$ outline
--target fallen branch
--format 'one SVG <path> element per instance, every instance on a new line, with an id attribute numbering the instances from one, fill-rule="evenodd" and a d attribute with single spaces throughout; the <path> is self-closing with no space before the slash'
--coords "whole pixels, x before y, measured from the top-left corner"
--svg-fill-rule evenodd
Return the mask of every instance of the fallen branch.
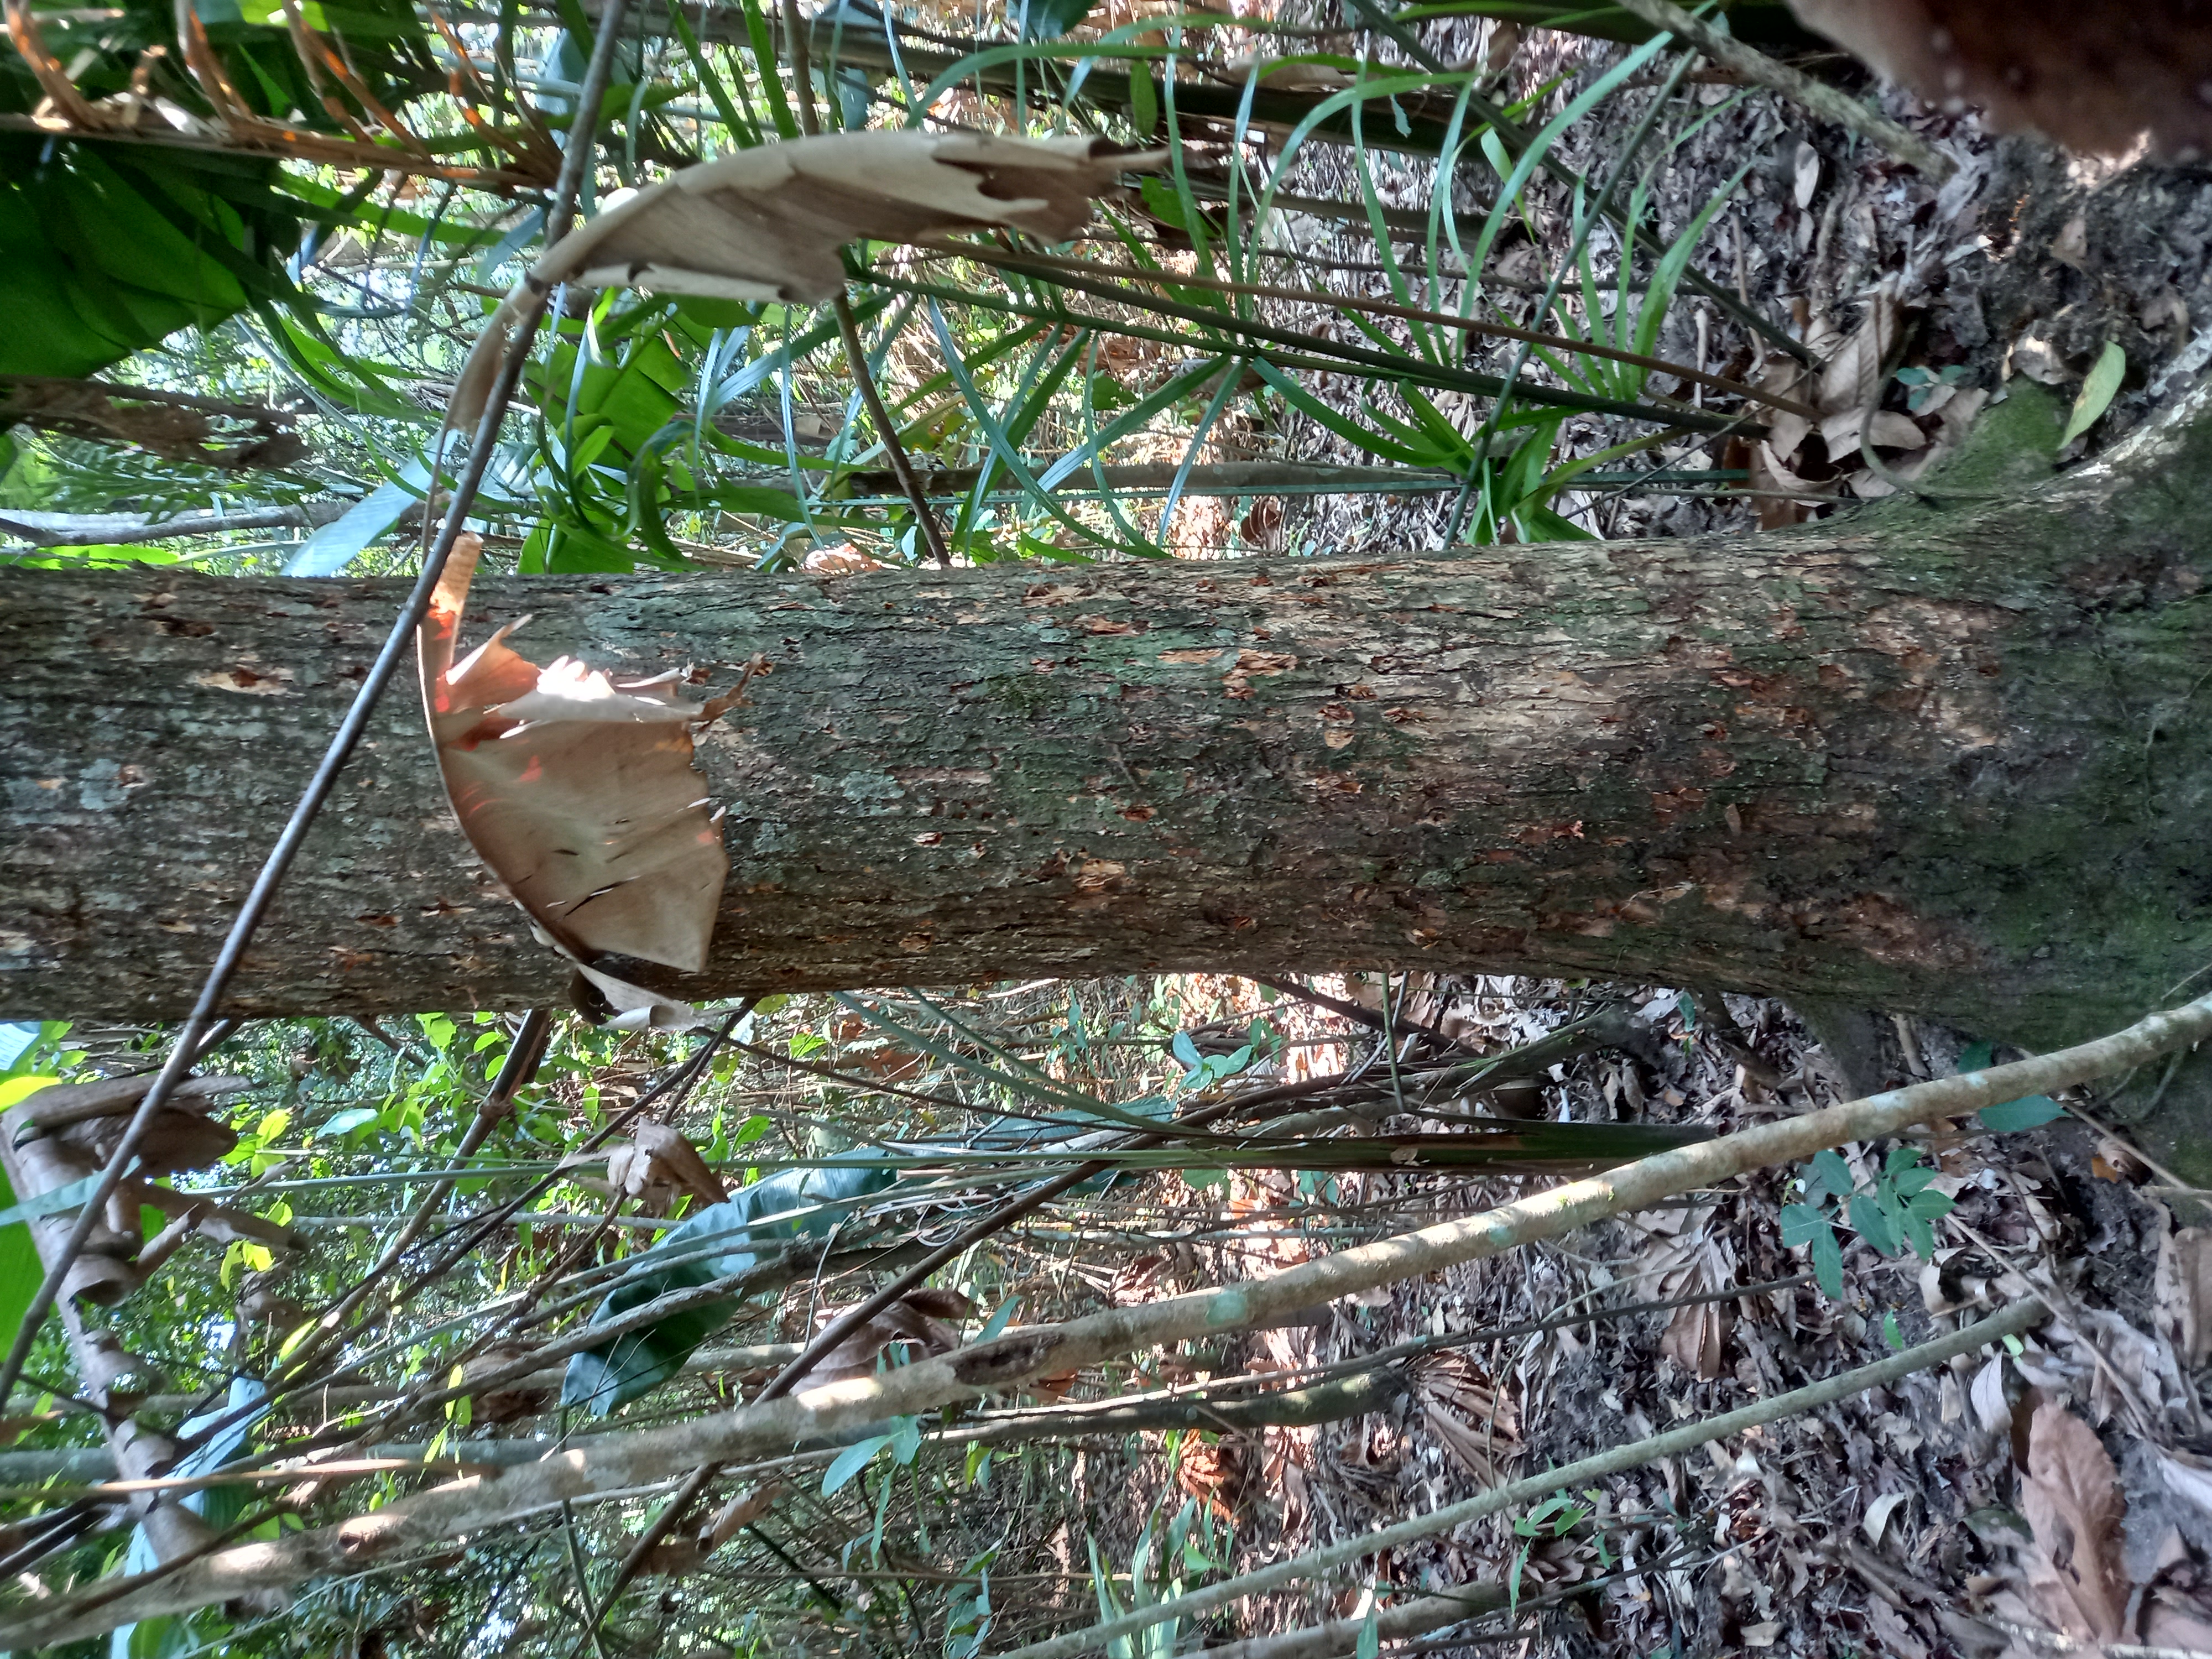
<path id="1" fill-rule="evenodd" d="M 701 1463 L 780 1455 L 795 1443 L 892 1416 L 924 1413 L 1133 1351 L 1219 1334 L 1343 1297 L 1501 1253 L 1755 1170 L 2030 1095 L 2059 1091 L 2212 1037 L 2212 994 L 2150 1017 L 2118 1034 L 2044 1056 L 1893 1091 L 1664 1152 L 1480 1213 L 1305 1262 L 1260 1279 L 1030 1329 L 916 1362 L 879 1377 L 841 1382 L 669 1427 L 618 1436 L 495 1477 L 459 1480 L 337 1524 L 218 1552 L 157 1583 L 126 1589 L 89 1607 L 88 1595 L 58 1599 L 0 1628 L 0 1647 L 31 1649 L 84 1638 L 123 1623 L 196 1607 L 329 1572 L 349 1572 L 407 1551 L 506 1523 L 522 1512 L 688 1473 Z"/>

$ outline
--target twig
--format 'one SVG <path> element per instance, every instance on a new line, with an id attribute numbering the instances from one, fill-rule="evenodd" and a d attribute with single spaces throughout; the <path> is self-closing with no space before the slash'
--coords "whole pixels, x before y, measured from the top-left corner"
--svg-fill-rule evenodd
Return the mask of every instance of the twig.
<path id="1" fill-rule="evenodd" d="M 879 434 L 889 465 L 916 516 L 917 525 L 936 565 L 950 568 L 951 554 L 924 488 L 899 437 L 897 426 L 883 400 L 868 362 L 867 354 L 850 302 L 842 290 L 832 298 L 832 307 L 857 386 Z"/>
<path id="2" fill-rule="evenodd" d="M 710 1462 L 701 1466 L 672 1496 L 623 1557 L 613 1581 L 591 1616 L 592 1638 L 596 1644 L 598 1634 L 624 1590 L 642 1569 L 655 1549 L 681 1522 L 688 1510 L 723 1468 L 721 1463 Z"/>
<path id="3" fill-rule="evenodd" d="M 1745 80 L 1794 100 L 1812 113 L 1842 126 L 1943 185 L 1957 173 L 1957 164 L 1906 129 L 1832 88 L 1780 63 L 1698 18 L 1669 0 L 1618 0 L 1622 8 L 1657 28 L 1675 35 L 1714 62 L 1735 71 Z"/>
<path id="4" fill-rule="evenodd" d="M 1352 309 L 1488 337 L 1504 338 L 1651 369 L 1803 416 L 1818 419 L 1818 411 L 1809 404 L 1674 362 L 1605 345 L 1430 309 L 1402 306 L 1360 296 L 1159 270 L 1026 252 L 1013 255 L 983 245 L 932 240 L 918 244 L 931 250 L 1050 279 L 1059 271 L 1091 272 L 1165 287 L 1200 288 L 1212 291 Z M 1142 299 L 1130 295 L 1130 302 L 1142 307 Z"/>
<path id="5" fill-rule="evenodd" d="M 2102 1656 L 2102 1659 L 2207 1659 L 2207 1650 L 2125 1643 L 2108 1643 L 2081 1639 L 2023 1625 L 1991 1615 L 1982 1615 L 1977 1621 L 2029 1644 L 2061 1655 Z"/>
<path id="6" fill-rule="evenodd" d="M 1358 1003 L 1329 995 L 1296 980 L 1264 975 L 1252 975 L 1255 982 L 1339 1015 L 1378 1032 L 1387 1032 L 1389 1028 L 1382 1017 Z M 1469 1054 L 1479 1054 L 1472 1046 L 1438 1030 L 1399 1013 L 1394 1023 L 1402 1029 Z"/>

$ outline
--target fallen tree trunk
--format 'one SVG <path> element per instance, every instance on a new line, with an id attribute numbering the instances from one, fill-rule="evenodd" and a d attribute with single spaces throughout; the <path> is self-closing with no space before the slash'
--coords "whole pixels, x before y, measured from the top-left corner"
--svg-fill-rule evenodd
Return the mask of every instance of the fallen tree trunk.
<path id="1" fill-rule="evenodd" d="M 530 613 L 532 651 L 721 686 L 757 651 L 775 670 L 701 746 L 733 861 L 709 969 L 688 979 L 641 967 L 635 975 L 687 994 L 1192 968 L 1265 972 L 1379 965 L 1606 975 L 1924 1012 L 2039 1046 L 2116 1024 L 2212 960 L 2212 726 L 2190 714 L 2212 651 L 2211 550 L 2197 502 L 2212 455 L 2203 391 L 2105 460 L 2015 494 L 1994 463 L 1947 480 L 1997 497 L 1917 501 L 1769 537 L 1491 548 L 1442 556 L 793 576 L 563 577 L 479 583 L 467 638 Z M 175 1016 L 187 1004 L 229 915 L 398 601 L 392 582 L 211 579 L 160 568 L 125 573 L 0 572 L 0 742 L 17 762 L 4 815 L 9 892 L 0 1015 Z M 566 975 L 486 879 L 451 823 L 411 700 L 388 700 L 236 981 L 234 1010 L 262 1014 L 541 1006 Z M 2049 406 L 2019 391 L 1987 419 L 2001 455 L 2050 438 Z"/>

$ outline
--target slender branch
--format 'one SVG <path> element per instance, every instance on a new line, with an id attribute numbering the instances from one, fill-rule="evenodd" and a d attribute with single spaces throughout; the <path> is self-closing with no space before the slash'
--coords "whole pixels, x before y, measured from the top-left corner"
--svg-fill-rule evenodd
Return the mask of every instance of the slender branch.
<path id="1" fill-rule="evenodd" d="M 919 244 L 932 250 L 1051 280 L 1065 270 L 1114 276 L 1166 288 L 1187 288 L 1351 309 L 1596 357 L 1668 374 L 1735 396 L 1817 420 L 1820 412 L 1811 405 L 1679 362 L 1612 347 L 1594 340 L 1581 340 L 1425 308 L 1402 306 L 1355 295 L 1243 282 L 1031 252 L 1010 254 L 988 246 L 932 239 Z M 1144 305 L 1141 296 L 1130 295 L 1129 303 Z"/>
<path id="2" fill-rule="evenodd" d="M 1656 27 L 1675 35 L 1715 63 L 1735 71 L 1745 80 L 1794 100 L 1812 113 L 1873 143 L 1942 185 L 1957 173 L 1957 164 L 1909 131 L 1840 91 L 1782 64 L 1696 17 L 1669 0 L 1617 0 L 1622 8 Z"/>
<path id="3" fill-rule="evenodd" d="M 164 518 L 145 514 L 64 514 L 9 509 L 0 513 L 0 529 L 32 546 L 50 547 L 130 544 L 240 531 L 292 527 L 314 528 L 337 520 L 355 503 L 344 501 L 319 501 L 293 504 L 246 508 L 238 512 L 209 511 L 183 513 Z"/>
<path id="4" fill-rule="evenodd" d="M 681 1522 L 699 1497 L 723 1469 L 720 1462 L 710 1462 L 702 1465 L 671 1498 L 622 1559 L 614 1578 L 591 1617 L 591 1638 L 596 1643 L 601 1628 L 625 1589 L 643 1568 L 655 1549 Z"/>
<path id="5" fill-rule="evenodd" d="M 916 516 L 917 525 L 935 564 L 948 568 L 952 562 L 943 533 L 901 440 L 898 427 L 884 403 L 869 365 L 866 349 L 848 300 L 842 290 L 833 298 L 832 307 L 855 385 L 878 433 L 890 468 Z M 807 28 L 797 0 L 783 0 L 784 36 L 792 62 L 794 103 L 801 131 L 807 137 L 817 136 L 819 129 L 812 86 Z"/>
<path id="6" fill-rule="evenodd" d="M 1967 1073 L 1769 1122 L 1465 1216 L 1221 1287 L 1014 1332 L 872 1378 L 841 1382 L 663 1429 L 608 1436 L 488 1481 L 458 1481 L 335 1525 L 218 1553 L 184 1573 L 88 1608 L 82 1599 L 59 1596 L 0 1628 L 0 1647 L 33 1649 L 82 1638 L 125 1622 L 193 1607 L 336 1571 L 355 1571 L 386 1557 L 507 1522 L 522 1512 L 684 1473 L 706 1462 L 778 1455 L 797 1442 L 894 1416 L 920 1414 L 1138 1349 L 1241 1330 L 1301 1309 L 1508 1251 L 1759 1169 L 2106 1075 L 2212 1037 L 2212 994 L 2101 1039 L 2020 1062 Z"/>
<path id="7" fill-rule="evenodd" d="M 178 392 L 100 380 L 23 374 L 0 374 L 0 387 L 12 386 L 47 392 L 80 392 L 112 400 L 161 404 L 271 425 L 290 425 L 301 416 L 298 410 L 240 403 Z M 9 410 L 0 406 L 0 417 L 5 417 Z"/>
<path id="8" fill-rule="evenodd" d="M 951 554 L 926 492 L 899 436 L 897 425 L 884 402 L 869 365 L 866 347 L 849 301 L 842 291 L 832 298 L 832 305 L 857 387 L 880 436 L 889 465 L 916 516 L 917 525 L 937 566 L 951 568 Z"/>

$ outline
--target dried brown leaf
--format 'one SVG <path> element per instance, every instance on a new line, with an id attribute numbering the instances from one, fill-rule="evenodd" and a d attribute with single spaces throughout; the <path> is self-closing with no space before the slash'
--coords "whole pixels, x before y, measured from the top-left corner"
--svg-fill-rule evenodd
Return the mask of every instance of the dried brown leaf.
<path id="1" fill-rule="evenodd" d="M 568 657 L 543 668 L 507 647 L 510 623 L 458 664 L 454 659 L 463 611 L 482 544 L 471 535 L 459 538 L 417 637 L 423 705 L 447 788 L 464 833 L 546 940 L 571 957 L 629 1024 L 669 1023 L 675 1006 L 595 966 L 612 954 L 692 971 L 703 967 L 728 866 L 718 824 L 692 763 L 694 732 L 726 710 L 729 698 L 698 704 L 676 696 L 669 676 L 621 684 Z"/>
<path id="2" fill-rule="evenodd" d="M 2021 1509 L 2034 1535 L 2028 1593 L 2054 1625 L 2068 1634 L 2100 1643 L 2122 1638 L 2130 1586 L 2121 1556 L 2121 1528 L 2125 1506 L 2112 1463 L 2094 1429 L 2061 1405 L 2039 1407 L 2031 1420 L 2027 1468 L 2021 1482 Z"/>
<path id="3" fill-rule="evenodd" d="M 702 1206 L 724 1202 L 728 1194 L 688 1138 L 667 1126 L 650 1121 L 639 1125 L 634 1142 L 610 1149 L 606 1177 L 617 1194 L 639 1200 L 652 1213 L 664 1213 L 678 1194 L 690 1194 Z"/>
<path id="4" fill-rule="evenodd" d="M 904 1343 L 919 1349 L 921 1358 L 950 1352 L 962 1342 L 958 1333 L 933 1316 L 939 1312 L 957 1319 L 974 1311 L 972 1302 L 956 1292 L 927 1287 L 910 1292 L 851 1333 L 823 1358 L 810 1377 L 810 1385 L 873 1376 L 879 1356 L 894 1344 Z"/>
<path id="5" fill-rule="evenodd" d="M 1503 1467 L 1519 1453 L 1518 1416 L 1513 1401 L 1463 1355 L 1449 1351 L 1421 1358 L 1410 1369 L 1429 1429 L 1455 1462 L 1477 1481 L 1486 1485 L 1496 1484 Z"/>
<path id="6" fill-rule="evenodd" d="M 1859 325 L 1823 363 L 1816 383 L 1814 402 L 1826 415 L 1835 416 L 1854 411 L 1871 411 L 1883 388 L 1886 363 L 1901 338 L 1901 311 L 1894 277 L 1878 284 L 1867 298 L 1865 313 Z"/>
<path id="7" fill-rule="evenodd" d="M 633 285 L 658 292 L 755 301 L 823 301 L 837 295 L 846 277 L 837 250 L 853 240 L 900 240 L 948 231 L 999 226 L 1028 232 L 1052 243 L 1069 240 L 1089 218 L 1091 198 L 1112 188 L 1121 171 L 1158 167 L 1165 152 L 1132 153 L 1089 136 L 1030 142 L 977 132 L 850 131 L 763 145 L 685 170 L 615 203 L 553 246 L 493 316 L 463 371 L 452 401 L 453 421 L 467 428 L 479 418 L 514 320 L 531 294 L 562 283 L 594 288 Z"/>

